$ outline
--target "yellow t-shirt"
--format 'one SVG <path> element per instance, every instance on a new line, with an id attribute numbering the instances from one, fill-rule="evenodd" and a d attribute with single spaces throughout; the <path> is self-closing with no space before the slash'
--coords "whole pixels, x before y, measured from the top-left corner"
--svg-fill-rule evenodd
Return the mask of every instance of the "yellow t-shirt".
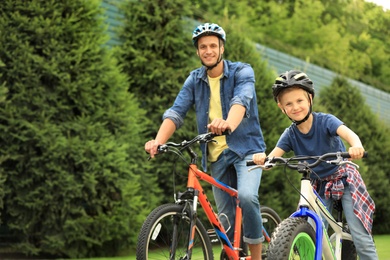
<path id="1" fill-rule="evenodd" d="M 210 99 L 209 118 L 209 122 L 216 118 L 223 118 L 222 111 L 221 99 L 220 90 L 220 79 L 223 74 L 215 78 L 208 77 L 210 89 Z M 213 139 L 218 142 L 212 142 L 208 143 L 208 161 L 215 162 L 218 158 L 218 157 L 228 146 L 226 142 L 226 136 L 218 136 Z"/>

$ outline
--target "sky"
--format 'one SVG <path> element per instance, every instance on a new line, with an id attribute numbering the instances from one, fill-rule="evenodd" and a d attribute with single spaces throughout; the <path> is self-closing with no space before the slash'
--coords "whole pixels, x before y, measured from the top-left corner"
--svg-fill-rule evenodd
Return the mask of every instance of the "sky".
<path id="1" fill-rule="evenodd" d="M 390 10 L 390 1 L 388 0 L 364 0 L 367 2 L 372 2 L 376 4 L 384 7 L 384 9 Z"/>

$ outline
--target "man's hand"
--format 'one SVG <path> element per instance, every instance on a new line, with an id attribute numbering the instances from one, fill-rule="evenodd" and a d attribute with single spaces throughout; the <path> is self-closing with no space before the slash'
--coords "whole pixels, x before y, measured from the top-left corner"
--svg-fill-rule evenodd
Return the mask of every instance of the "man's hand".
<path id="1" fill-rule="evenodd" d="M 157 149 L 160 144 L 158 141 L 154 140 L 151 140 L 145 143 L 145 151 L 150 154 L 150 157 L 153 158 L 154 158 L 154 156 L 158 153 L 157 150 Z"/>
<path id="2" fill-rule="evenodd" d="M 232 130 L 232 129 L 228 122 L 222 119 L 217 118 L 219 119 L 215 119 L 207 126 L 209 130 L 209 131 L 215 134 L 220 135 L 227 130 Z"/>
<path id="3" fill-rule="evenodd" d="M 266 157 L 266 154 L 264 153 L 257 153 L 253 155 L 252 159 L 256 164 L 260 165 L 264 165 Z"/>

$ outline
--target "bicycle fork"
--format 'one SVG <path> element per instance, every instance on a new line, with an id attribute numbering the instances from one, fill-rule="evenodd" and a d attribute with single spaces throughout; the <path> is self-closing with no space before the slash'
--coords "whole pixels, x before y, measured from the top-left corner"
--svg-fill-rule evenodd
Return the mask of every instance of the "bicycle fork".
<path id="1" fill-rule="evenodd" d="M 314 221 L 315 225 L 316 240 L 315 247 L 315 260 L 322 260 L 322 255 L 324 252 L 325 259 L 335 259 L 334 253 L 328 249 L 332 247 L 327 237 L 327 232 L 324 226 L 321 216 L 315 212 L 320 210 L 311 210 L 314 204 L 324 212 L 327 212 L 322 209 L 324 207 L 321 201 L 318 201 L 314 198 L 318 198 L 314 193 L 313 189 L 311 185 L 310 180 L 305 179 L 300 181 L 302 182 L 301 189 L 301 196 L 299 204 L 299 210 L 292 214 L 291 217 L 301 217 L 305 218 L 310 217 Z M 325 241 L 329 242 L 327 247 L 323 247 L 323 242 Z"/>

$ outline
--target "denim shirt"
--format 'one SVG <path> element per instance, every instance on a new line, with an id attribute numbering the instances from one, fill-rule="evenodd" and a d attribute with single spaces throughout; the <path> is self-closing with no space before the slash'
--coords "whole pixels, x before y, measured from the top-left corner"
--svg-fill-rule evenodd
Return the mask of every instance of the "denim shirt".
<path id="1" fill-rule="evenodd" d="M 247 155 L 260 152 L 264 152 L 266 148 L 259 120 L 256 94 L 254 72 L 252 68 L 249 64 L 224 60 L 224 68 L 223 75 L 220 80 L 220 90 L 223 119 L 227 118 L 231 106 L 237 104 L 244 106 L 246 110 L 244 118 L 234 132 L 226 136 L 226 140 L 230 150 L 236 153 L 242 159 Z M 183 125 L 185 117 L 190 108 L 194 106 L 196 114 L 198 134 L 208 133 L 210 94 L 210 89 L 207 74 L 205 67 L 201 67 L 192 71 L 186 80 L 172 107 L 164 112 L 163 119 L 168 118 L 172 120 L 178 129 Z M 207 148 L 206 144 L 201 144 L 202 158 L 202 167 L 207 171 Z"/>

